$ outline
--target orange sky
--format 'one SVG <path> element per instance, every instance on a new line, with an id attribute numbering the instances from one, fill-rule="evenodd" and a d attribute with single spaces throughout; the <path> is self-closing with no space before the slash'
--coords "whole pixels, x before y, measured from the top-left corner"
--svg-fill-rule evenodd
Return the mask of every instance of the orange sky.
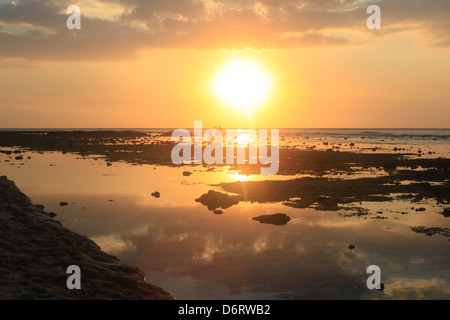
<path id="1" fill-rule="evenodd" d="M 365 29 L 366 14 L 355 15 L 355 11 L 364 9 L 364 1 L 345 1 L 338 5 L 336 1 L 279 1 L 278 8 L 270 1 L 224 1 L 212 9 L 212 1 L 170 1 L 155 7 L 137 9 L 124 1 L 81 1 L 82 29 L 78 31 L 65 29 L 67 1 L 55 1 L 40 11 L 40 6 L 47 1 L 20 1 L 13 5 L 6 1 L 0 0 L 0 48 L 8 48 L 0 53 L 0 128 L 95 128 L 192 127 L 195 120 L 202 120 L 204 126 L 285 128 L 292 127 L 448 128 L 450 121 L 450 42 L 447 34 L 450 18 L 450 6 L 441 1 L 416 1 L 417 8 L 409 8 L 409 16 L 401 10 L 402 0 L 381 1 L 383 28 L 379 32 Z M 217 71 L 233 57 L 241 57 L 259 62 L 273 78 L 274 86 L 270 99 L 249 118 L 243 113 L 226 107 L 212 94 L 209 85 Z M 299 23 L 292 13 L 304 14 L 309 20 Z M 441 10 L 429 9 L 428 4 L 442 5 Z M 340 19 L 333 18 L 338 11 Z"/>

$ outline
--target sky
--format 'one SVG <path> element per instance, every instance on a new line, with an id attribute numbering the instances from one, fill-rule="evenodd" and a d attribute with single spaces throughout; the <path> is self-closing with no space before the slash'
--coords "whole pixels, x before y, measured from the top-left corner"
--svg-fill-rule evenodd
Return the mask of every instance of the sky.
<path id="1" fill-rule="evenodd" d="M 204 127 L 322 128 L 450 128 L 450 0 L 214 0 L 18 0 L 14 1 L 0 0 L 0 128 L 192 128 L 195 121 L 203 121 Z M 223 65 L 235 58 L 246 59 L 259 64 L 274 80 L 269 98 L 249 115 L 241 110 L 227 107 L 211 90 L 211 82 Z M 373 4 L 381 7 L 381 30 L 369 30 L 366 25 L 368 6 Z M 75 4 L 81 8 L 81 30 L 68 30 L 66 8 Z"/>

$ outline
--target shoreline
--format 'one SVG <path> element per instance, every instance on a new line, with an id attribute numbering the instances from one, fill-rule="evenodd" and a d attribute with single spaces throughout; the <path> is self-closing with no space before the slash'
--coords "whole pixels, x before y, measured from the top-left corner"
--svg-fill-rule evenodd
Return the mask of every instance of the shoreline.
<path id="1" fill-rule="evenodd" d="M 58 221 L 53 219 L 54 214 L 46 212 L 42 206 L 32 204 L 29 198 L 18 189 L 15 184 L 4 176 L 0 176 L 0 231 L 3 235 L 0 239 L 0 300 L 22 299 L 27 300 L 37 299 L 42 300 L 79 300 L 171 300 L 175 299 L 169 293 L 158 287 L 145 282 L 145 273 L 136 267 L 127 265 L 115 257 L 101 250 L 99 246 L 89 239 L 67 229 Z M 68 290 L 65 283 L 70 275 L 66 273 L 66 268 L 72 265 L 78 265 L 81 270 L 81 290 Z"/>

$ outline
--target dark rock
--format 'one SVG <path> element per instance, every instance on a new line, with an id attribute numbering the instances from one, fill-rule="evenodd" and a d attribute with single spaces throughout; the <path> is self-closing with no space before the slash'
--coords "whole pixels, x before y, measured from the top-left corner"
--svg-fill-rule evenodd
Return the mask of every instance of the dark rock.
<path id="1" fill-rule="evenodd" d="M 156 198 L 160 198 L 160 192 L 156 191 L 157 192 L 153 192 L 151 195 L 151 196 Z"/>
<path id="2" fill-rule="evenodd" d="M 219 215 L 223 214 L 223 211 L 221 210 L 214 210 L 213 213 L 217 215 Z"/>
<path id="3" fill-rule="evenodd" d="M 60 202 L 60 204 L 59 205 L 63 207 L 68 205 L 68 203 L 66 202 Z"/>
<path id="4" fill-rule="evenodd" d="M 442 213 L 443 216 L 446 217 L 450 217 L 450 209 L 446 208 L 448 209 L 444 209 L 444 211 Z"/>
<path id="5" fill-rule="evenodd" d="M 356 247 L 354 245 L 350 245 L 347 247 L 351 250 L 355 249 Z"/>
<path id="6" fill-rule="evenodd" d="M 418 208 L 414 210 L 417 212 L 421 212 L 426 211 L 426 208 L 420 207 L 422 208 Z"/>
<path id="7" fill-rule="evenodd" d="M 285 225 L 290 221 L 290 217 L 285 214 L 279 213 L 278 214 L 268 215 L 263 215 L 256 217 L 252 218 L 252 220 L 255 220 L 260 222 L 261 223 L 277 225 Z"/>
<path id="8" fill-rule="evenodd" d="M 183 176 L 188 176 L 192 175 L 192 173 L 188 171 L 184 171 L 183 174 Z"/>
<path id="9" fill-rule="evenodd" d="M 422 226 L 418 227 L 411 227 L 411 230 L 417 233 L 419 233 L 424 234 L 428 236 L 432 236 L 436 234 L 442 235 L 442 236 L 450 238 L 450 229 L 446 228 L 433 227 L 429 228 Z"/>
<path id="10" fill-rule="evenodd" d="M 213 211 L 219 208 L 226 209 L 234 205 L 238 204 L 241 198 L 240 196 L 230 196 L 230 195 L 211 190 L 208 193 L 203 195 L 199 198 L 194 201 L 199 202 L 203 205 L 207 206 L 208 210 Z"/>
<path id="11" fill-rule="evenodd" d="M 112 166 L 112 164 L 108 162 L 107 164 L 108 168 L 110 166 Z"/>

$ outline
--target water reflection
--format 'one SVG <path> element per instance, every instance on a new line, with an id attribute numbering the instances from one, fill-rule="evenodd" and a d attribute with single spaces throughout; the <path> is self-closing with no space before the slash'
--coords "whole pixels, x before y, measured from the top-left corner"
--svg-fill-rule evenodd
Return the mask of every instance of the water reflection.
<path id="1" fill-rule="evenodd" d="M 357 217 L 345 218 L 333 212 L 289 208 L 277 203 L 261 204 L 242 202 L 225 210 L 223 215 L 214 215 L 205 207 L 193 200 L 212 189 L 210 184 L 243 179 L 240 175 L 218 172 L 193 171 L 191 177 L 182 176 L 183 169 L 151 166 L 134 166 L 117 162 L 108 168 L 103 160 L 77 159 L 73 155 L 53 154 L 32 154 L 32 159 L 19 168 L 15 166 L 2 166 L 2 171 L 36 202 L 44 204 L 47 210 L 56 212 L 60 221 L 69 228 L 93 239 L 105 250 L 142 269 L 147 273 L 149 281 L 166 289 L 179 299 L 238 299 L 243 298 L 266 299 L 320 299 L 324 298 L 353 299 L 450 298 L 449 243 L 445 237 L 429 237 L 411 232 L 409 228 L 412 222 L 440 219 L 438 223 L 449 223 L 441 216 L 428 213 L 384 220 Z M 365 286 L 367 265 L 376 264 L 381 267 L 385 291 L 370 291 Z M 262 224 L 251 219 L 256 216 L 272 214 L 282 212 L 291 218 L 288 224 L 281 226 Z M 161 192 L 161 198 L 151 197 L 151 192 Z M 70 204 L 65 207 L 58 206 L 62 200 Z M 350 243 L 356 248 L 349 250 Z"/>

